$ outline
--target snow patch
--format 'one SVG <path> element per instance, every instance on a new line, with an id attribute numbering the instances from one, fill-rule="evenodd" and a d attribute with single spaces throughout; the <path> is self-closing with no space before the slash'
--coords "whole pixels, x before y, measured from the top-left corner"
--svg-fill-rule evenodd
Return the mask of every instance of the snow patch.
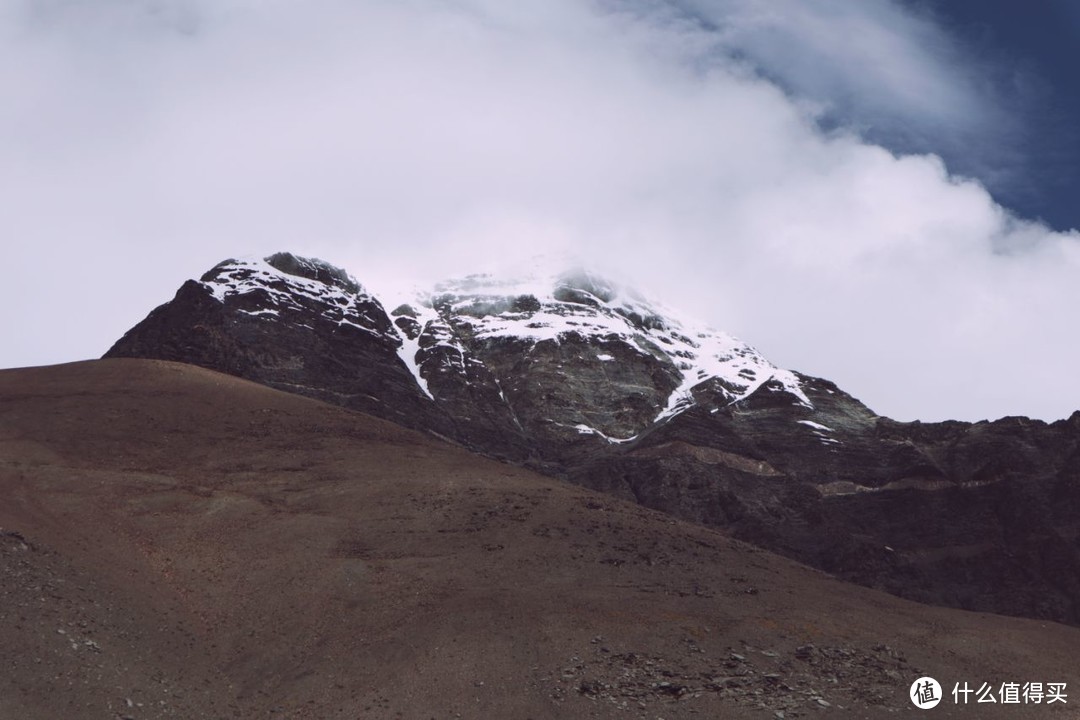
<path id="1" fill-rule="evenodd" d="M 598 435 L 609 443 L 614 444 L 621 444 L 630 442 L 636 439 L 637 435 L 632 436 L 628 438 L 616 438 L 608 435 L 596 429 L 584 424 L 578 424 L 572 427 L 582 434 L 591 434 Z"/>
<path id="2" fill-rule="evenodd" d="M 419 326 L 419 330 L 414 338 L 411 338 L 393 322 L 390 323 L 400 342 L 397 351 L 399 357 L 403 363 L 409 370 L 421 391 L 431 400 L 436 400 L 429 387 L 427 380 L 423 377 L 420 365 L 417 360 L 420 349 L 420 339 L 431 323 L 438 321 L 438 315 L 433 309 L 417 305 L 413 303 L 398 303 L 402 304 L 409 304 L 414 310 L 417 315 L 413 318 Z"/>
<path id="3" fill-rule="evenodd" d="M 813 421 L 807 420 L 798 420 L 797 423 L 819 430 L 829 432 L 834 432 L 834 430 L 827 426 Z"/>

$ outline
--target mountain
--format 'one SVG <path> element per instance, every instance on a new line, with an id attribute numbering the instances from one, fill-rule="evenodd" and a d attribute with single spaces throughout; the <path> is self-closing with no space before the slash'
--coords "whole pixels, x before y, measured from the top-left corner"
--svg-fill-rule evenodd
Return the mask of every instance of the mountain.
<path id="1" fill-rule="evenodd" d="M 1027 718 L 1072 717 L 1074 697 L 1062 703 L 956 706 L 951 693 L 956 684 L 999 688 L 1005 683 L 1065 683 L 1068 696 L 1080 685 L 1076 659 L 1080 628 L 924 606 L 845 582 L 696 524 L 470 453 L 443 441 L 369 416 L 185 364 L 123 359 L 0 372 L 0 717 L 24 720 L 287 718 L 291 720 L 427 718 L 648 719 L 811 717 L 828 711 L 856 718 L 890 718 L 915 709 L 907 695 L 917 677 L 937 678 L 945 696 L 934 717 Z"/>
<path id="2" fill-rule="evenodd" d="M 106 356 L 152 358 L 192 363 L 365 412 L 445 438 L 486 455 L 521 465 L 709 526 L 857 582 L 914 600 L 1080 624 L 1080 412 L 1053 424 L 1019 418 L 977 423 L 902 423 L 882 418 L 829 381 L 777 368 L 746 344 L 721 332 L 680 321 L 662 308 L 590 272 L 576 271 L 521 278 L 467 277 L 406 298 L 379 299 L 342 270 L 321 261 L 280 253 L 261 260 L 229 260 L 182 286 L 172 301 L 158 308 L 117 342 Z"/>
<path id="3" fill-rule="evenodd" d="M 811 409 L 795 374 L 775 368 L 750 347 L 722 333 L 681 324 L 661 314 L 640 298 L 622 296 L 607 282 L 585 271 L 508 281 L 478 275 L 444 284 L 389 309 L 345 272 L 323 262 L 280 253 L 261 260 L 228 260 L 181 288 L 174 300 L 158 309 L 115 344 L 106 356 L 154 357 L 192 362 L 436 432 L 492 455 L 542 465 L 610 445 L 625 444 L 694 406 L 724 407 L 758 392 L 781 393 Z"/>

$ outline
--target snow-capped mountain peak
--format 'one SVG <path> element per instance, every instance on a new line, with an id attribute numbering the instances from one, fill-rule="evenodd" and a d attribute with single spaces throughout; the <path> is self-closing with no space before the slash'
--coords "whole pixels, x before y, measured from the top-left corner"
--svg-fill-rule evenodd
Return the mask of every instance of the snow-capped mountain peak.
<path id="1" fill-rule="evenodd" d="M 451 336 L 465 336 L 474 346 L 509 341 L 537 344 L 544 342 L 582 341 L 601 349 L 616 343 L 637 353 L 669 364 L 679 372 L 679 381 L 651 421 L 658 422 L 673 417 L 694 404 L 692 389 L 712 379 L 721 387 L 729 404 L 738 402 L 772 379 L 808 407 L 812 406 L 794 373 L 775 367 L 749 345 L 725 333 L 701 325 L 679 321 L 671 311 L 591 271 L 579 268 L 557 273 L 533 274 L 514 278 L 474 275 L 438 284 L 433 291 L 419 298 L 416 304 L 428 311 L 427 321 L 444 329 L 440 342 L 452 344 Z M 615 359 L 610 353 L 595 352 L 592 359 L 602 363 Z"/>
<path id="2" fill-rule="evenodd" d="M 279 252 L 266 258 L 230 259 L 214 267 L 189 288 L 192 303 L 212 302 L 212 306 L 186 314 L 210 313 L 188 331 L 200 337 L 218 324 L 222 328 L 204 339 L 215 363 L 227 367 L 249 364 L 254 378 L 273 378 L 284 387 L 307 387 L 312 373 L 348 378 L 346 391 L 335 385 L 329 397 L 395 418 L 407 412 L 399 398 L 409 397 L 410 413 L 427 416 L 425 423 L 466 439 L 495 433 L 508 436 L 510 445 L 550 447 L 600 442 L 609 444 L 626 443 L 696 407 L 713 412 L 736 405 L 767 388 L 774 402 L 801 408 L 799 418 L 815 410 L 797 375 L 772 365 L 748 343 L 689 320 L 600 273 L 579 267 L 556 271 L 549 262 L 512 274 L 479 274 L 448 280 L 403 296 L 371 293 L 346 271 L 322 261 Z M 396 408 L 381 410 L 386 387 L 394 387 Z M 227 336 L 228 353 L 220 346 Z M 178 347 L 193 342 L 186 336 Z"/>

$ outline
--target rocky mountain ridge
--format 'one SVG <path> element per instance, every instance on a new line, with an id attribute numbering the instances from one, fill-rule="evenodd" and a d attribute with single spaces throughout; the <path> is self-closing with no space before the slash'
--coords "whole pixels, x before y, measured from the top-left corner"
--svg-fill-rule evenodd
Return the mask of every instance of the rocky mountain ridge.
<path id="1" fill-rule="evenodd" d="M 911 598 L 962 607 L 1080 623 L 1080 413 L 1055 424 L 1010 417 L 991 423 L 900 423 L 879 416 L 831 382 L 776 368 L 747 344 L 725 334 L 680 322 L 643 299 L 585 271 L 520 280 L 475 276 L 440 285 L 416 298 L 388 307 L 347 273 L 324 262 L 280 253 L 261 260 L 229 260 L 182 286 L 172 301 L 158 308 L 117 342 L 106 357 L 142 357 L 189 362 L 369 413 L 453 440 L 483 454 L 524 465 L 712 526 L 853 580 Z"/>

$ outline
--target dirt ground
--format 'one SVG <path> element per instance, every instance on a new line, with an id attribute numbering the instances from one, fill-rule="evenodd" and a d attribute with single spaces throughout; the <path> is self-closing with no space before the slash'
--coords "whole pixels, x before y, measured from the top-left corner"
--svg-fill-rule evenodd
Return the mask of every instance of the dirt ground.
<path id="1" fill-rule="evenodd" d="M 921 606 L 853 585 L 694 525 L 494 461 L 382 421 L 190 366 L 155 361 L 112 360 L 0 372 L 0 718 L 14 720 L 188 718 L 355 719 L 739 718 L 878 717 L 1080 717 L 1080 630 L 1055 624 Z M 986 682 L 997 697 L 1002 683 L 1066 683 L 1067 703 L 953 703 L 952 688 L 965 682 L 976 691 Z M 920 676 L 935 677 L 946 699 L 933 710 L 921 711 L 908 700 L 909 687 Z"/>

